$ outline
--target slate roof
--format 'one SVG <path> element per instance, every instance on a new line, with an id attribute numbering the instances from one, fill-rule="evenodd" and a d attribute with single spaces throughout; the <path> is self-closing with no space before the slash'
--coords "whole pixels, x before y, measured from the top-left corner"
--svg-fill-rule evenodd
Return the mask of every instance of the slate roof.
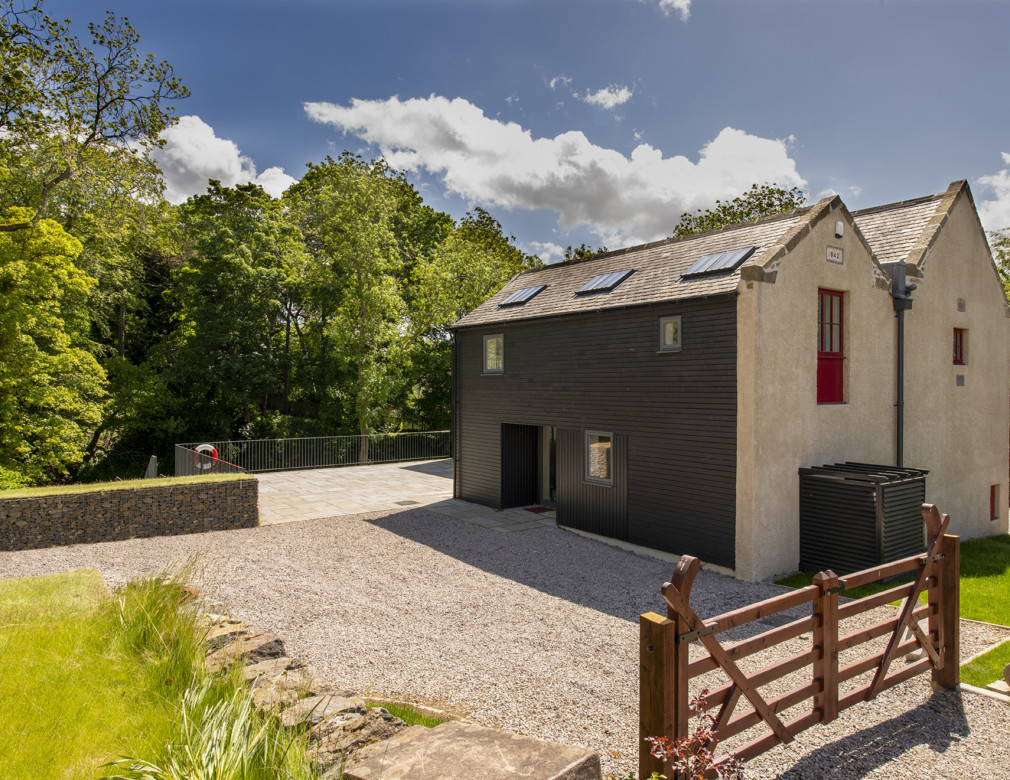
<path id="1" fill-rule="evenodd" d="M 458 328 L 493 324 L 733 293 L 738 287 L 741 270 L 752 266 L 774 267 L 774 260 L 784 257 L 798 243 L 820 215 L 842 204 L 838 196 L 824 199 L 813 206 L 739 225 L 681 238 L 669 239 L 601 254 L 581 260 L 549 265 L 517 275 L 492 297 L 452 326 Z M 955 198 L 967 185 L 963 182 L 953 182 L 945 193 L 853 212 L 852 218 L 879 262 L 916 261 L 916 255 L 933 240 Z M 740 269 L 730 273 L 682 279 L 682 274 L 702 255 L 750 246 L 758 248 Z M 577 291 L 595 276 L 630 269 L 635 272 L 609 293 L 577 295 Z M 502 301 L 517 290 L 541 285 L 547 287 L 523 305 L 498 307 Z"/>
<path id="2" fill-rule="evenodd" d="M 605 253 L 583 260 L 545 266 L 516 276 L 487 301 L 456 323 L 455 328 L 625 307 L 658 302 L 732 293 L 738 286 L 739 272 L 682 280 L 681 275 L 697 260 L 707 254 L 750 246 L 758 248 L 745 264 L 760 263 L 763 251 L 772 246 L 811 209 L 803 208 L 786 214 L 688 237 L 666 240 Z M 609 293 L 576 295 L 576 291 L 596 275 L 631 269 L 635 272 Z M 545 289 L 524 305 L 499 308 L 499 303 L 518 289 L 546 284 Z"/>
<path id="3" fill-rule="evenodd" d="M 853 212 L 852 216 L 880 263 L 895 262 L 907 258 L 935 213 L 945 194 L 941 193 L 933 196 Z"/>

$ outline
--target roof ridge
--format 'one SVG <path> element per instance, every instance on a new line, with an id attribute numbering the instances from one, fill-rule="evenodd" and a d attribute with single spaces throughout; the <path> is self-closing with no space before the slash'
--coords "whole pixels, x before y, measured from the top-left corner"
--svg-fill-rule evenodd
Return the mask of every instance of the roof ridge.
<path id="1" fill-rule="evenodd" d="M 568 267 L 583 263 L 620 256 L 626 254 L 665 245 L 675 244 L 744 228 L 770 223 L 779 220 L 800 216 L 814 208 L 815 204 L 763 217 L 750 221 L 737 223 L 683 236 L 675 236 L 613 250 L 609 250 L 589 256 L 555 263 L 545 264 L 523 273 L 528 273 L 563 267 Z"/>
<path id="2" fill-rule="evenodd" d="M 850 212 L 853 217 L 882 212 L 883 211 L 909 207 L 915 205 L 920 205 L 930 201 L 942 199 L 947 191 L 939 193 L 923 196 L 917 198 L 870 207 Z"/>

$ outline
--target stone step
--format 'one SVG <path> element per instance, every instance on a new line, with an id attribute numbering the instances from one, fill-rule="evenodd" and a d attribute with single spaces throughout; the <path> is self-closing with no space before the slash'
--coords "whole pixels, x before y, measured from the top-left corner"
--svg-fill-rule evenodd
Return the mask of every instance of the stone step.
<path id="1" fill-rule="evenodd" d="M 409 729 L 394 737 L 365 750 L 361 761 L 344 768 L 344 780 L 502 780 L 601 780 L 602 772 L 598 755 L 592 751 L 450 720 L 432 729 Z"/>
<path id="2" fill-rule="evenodd" d="M 986 686 L 988 690 L 1005 695 L 1010 695 L 1010 685 L 1004 680 L 999 680 Z"/>

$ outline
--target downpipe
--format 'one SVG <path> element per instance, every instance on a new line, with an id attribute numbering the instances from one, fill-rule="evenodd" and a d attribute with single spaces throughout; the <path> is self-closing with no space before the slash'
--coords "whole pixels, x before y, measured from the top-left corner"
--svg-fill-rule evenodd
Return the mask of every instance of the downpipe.
<path id="1" fill-rule="evenodd" d="M 892 301 L 897 323 L 896 370 L 896 398 L 895 407 L 896 413 L 895 446 L 896 467 L 903 467 L 904 403 L 904 317 L 905 311 L 911 309 L 913 302 L 910 296 L 918 285 L 907 283 L 905 261 L 901 260 L 898 265 L 892 278 Z"/>

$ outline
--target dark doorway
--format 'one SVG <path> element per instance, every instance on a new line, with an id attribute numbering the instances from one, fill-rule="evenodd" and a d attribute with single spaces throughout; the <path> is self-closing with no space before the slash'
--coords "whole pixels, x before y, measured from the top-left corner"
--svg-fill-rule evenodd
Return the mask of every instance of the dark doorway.
<path id="1" fill-rule="evenodd" d="M 556 428 L 552 426 L 542 426 L 540 430 L 540 494 L 539 501 L 543 506 L 555 507 L 557 502 L 557 435 Z"/>
<path id="2" fill-rule="evenodd" d="M 501 507 L 505 508 L 535 504 L 538 500 L 538 478 L 537 469 L 538 461 L 539 427 L 513 424 L 502 424 L 501 435 Z"/>

